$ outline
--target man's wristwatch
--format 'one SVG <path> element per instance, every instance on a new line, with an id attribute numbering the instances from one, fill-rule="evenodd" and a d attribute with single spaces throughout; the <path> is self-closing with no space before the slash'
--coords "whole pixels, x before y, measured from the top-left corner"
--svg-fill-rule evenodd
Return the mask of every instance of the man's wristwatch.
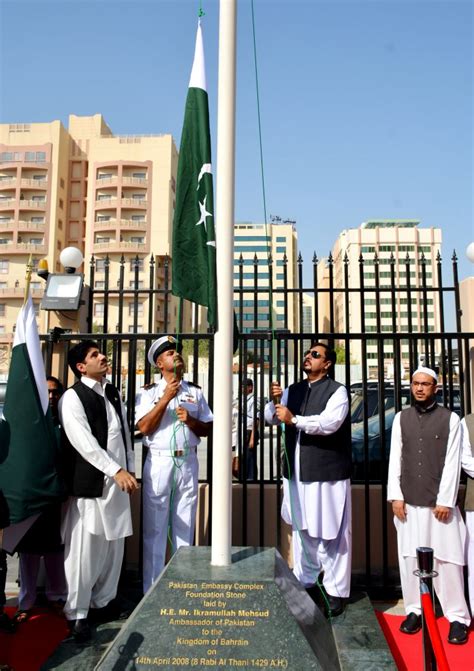
<path id="1" fill-rule="evenodd" d="M 297 420 L 296 416 L 293 416 L 291 419 L 291 423 L 294 425 L 296 425 L 298 420 Z"/>

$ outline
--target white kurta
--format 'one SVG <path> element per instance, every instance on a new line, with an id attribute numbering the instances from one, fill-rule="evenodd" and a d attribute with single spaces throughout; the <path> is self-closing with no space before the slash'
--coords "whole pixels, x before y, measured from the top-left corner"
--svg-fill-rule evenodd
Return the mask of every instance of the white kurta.
<path id="1" fill-rule="evenodd" d="M 193 542 L 197 501 L 198 479 L 198 463 L 196 451 L 200 438 L 183 423 L 177 421 L 175 411 L 178 406 L 184 406 L 194 418 L 206 423 L 213 421 L 213 416 L 200 388 L 182 380 L 177 395 L 169 402 L 158 427 L 154 432 L 144 437 L 144 444 L 149 448 L 143 471 L 143 584 L 145 593 L 162 571 L 165 563 L 167 541 L 170 536 L 172 550 L 176 551 L 180 547 L 189 545 Z M 163 377 L 158 384 L 137 394 L 135 420 L 137 424 L 144 416 L 148 414 L 163 395 L 167 384 Z M 180 452 L 182 456 L 175 456 L 175 452 Z"/>
<path id="2" fill-rule="evenodd" d="M 293 543 L 294 573 L 298 580 L 306 587 L 313 586 L 318 579 L 320 572 L 324 571 L 324 586 L 329 595 L 347 598 L 350 593 L 351 563 L 351 494 L 350 479 L 326 482 L 301 482 L 300 477 L 300 431 L 312 435 L 329 435 L 336 432 L 342 424 L 348 412 L 348 398 L 346 388 L 340 387 L 329 399 L 324 410 L 318 415 L 304 416 L 296 415 L 296 427 L 297 431 L 295 457 L 295 471 L 290 480 L 283 478 L 284 494 L 281 513 L 283 518 L 293 529 Z M 275 414 L 275 405 L 271 402 L 265 406 L 265 421 L 275 426 L 279 421 Z M 289 390 L 285 389 L 282 396 L 282 405 L 287 405 Z"/>
<path id="3" fill-rule="evenodd" d="M 121 490 L 113 478 L 120 468 L 127 469 L 127 460 L 122 437 L 120 420 L 113 406 L 104 394 L 104 386 L 109 383 L 104 379 L 104 385 L 84 376 L 80 380 L 105 399 L 108 427 L 108 441 L 106 450 L 102 449 L 91 431 L 84 408 L 74 389 L 68 389 L 59 401 L 60 422 L 65 431 L 70 442 L 83 458 L 106 475 L 102 497 L 92 498 L 71 497 L 70 504 L 77 506 L 83 525 L 88 532 L 95 535 L 103 535 L 108 540 L 114 540 L 132 535 L 132 526 L 129 494 Z M 128 459 L 130 464 L 129 471 L 134 472 L 134 456 L 128 431 L 126 431 Z M 122 416 L 125 428 L 127 424 L 125 409 L 122 404 Z M 67 524 L 68 510 L 64 524 Z"/>
<path id="4" fill-rule="evenodd" d="M 433 547 L 435 559 L 456 564 L 464 565 L 465 526 L 456 504 L 459 484 L 461 461 L 460 438 L 460 423 L 456 413 L 451 413 L 447 450 L 436 504 L 454 509 L 448 522 L 441 522 L 436 519 L 431 508 L 427 507 L 407 505 L 407 519 L 403 522 L 394 517 L 394 522 L 397 530 L 399 547 L 403 556 L 416 557 L 416 548 L 420 546 Z M 389 501 L 404 500 L 401 485 L 402 437 L 399 412 L 395 416 L 392 427 L 391 447 L 389 465 L 387 495 Z"/>
<path id="5" fill-rule="evenodd" d="M 471 612 L 474 612 L 474 510 L 465 511 L 466 521 L 466 528 L 467 534 L 466 543 L 468 574 L 468 583 Z M 473 452 L 474 446 L 471 446 L 469 432 L 464 418 L 461 422 L 462 440 L 462 448 L 461 465 L 466 474 L 474 479 L 474 457 Z"/>
<path id="6" fill-rule="evenodd" d="M 70 497 L 61 529 L 65 546 L 65 572 L 68 589 L 68 594 L 64 610 L 67 620 L 86 619 L 90 607 L 103 608 L 116 596 L 124 549 L 124 537 L 132 535 L 132 526 L 129 494 L 120 489 L 113 477 L 121 468 L 127 469 L 126 449 L 128 453 L 129 470 L 134 473 L 134 455 L 128 430 L 125 431 L 127 446 L 123 442 L 120 419 L 104 392 L 106 380 L 101 383 L 83 376 L 81 381 L 105 399 L 108 430 L 107 450 L 102 449 L 91 431 L 83 405 L 73 389 L 68 389 L 60 400 L 59 407 L 60 421 L 70 442 L 83 458 L 105 474 L 102 496 L 93 498 Z M 121 412 L 125 429 L 127 425 L 125 409 L 122 403 Z"/>
<path id="7" fill-rule="evenodd" d="M 434 569 L 439 575 L 433 579 L 433 585 L 442 607 L 445 617 L 451 622 L 457 621 L 469 626 L 470 616 L 464 596 L 463 575 L 465 533 L 465 526 L 456 504 L 459 483 L 461 459 L 460 428 L 459 419 L 455 413 L 451 413 L 447 449 L 436 504 L 451 508 L 452 512 L 448 522 L 437 521 L 431 508 L 406 504 L 406 520 L 402 521 L 394 516 L 394 523 L 397 530 L 398 553 L 402 591 L 406 613 L 421 614 L 419 590 L 419 579 L 413 574 L 417 567 L 416 556 L 416 548 L 420 546 L 431 547 L 434 551 Z M 389 501 L 404 500 L 401 484 L 402 438 L 399 412 L 395 416 L 392 428 L 392 433 L 388 480 L 387 497 Z"/>
<path id="8" fill-rule="evenodd" d="M 347 390 L 341 386 L 329 399 L 325 409 L 320 415 L 304 416 L 297 415 L 297 436 L 295 458 L 295 476 L 289 481 L 283 478 L 284 494 L 281 513 L 284 521 L 301 530 L 307 530 L 310 535 L 316 538 L 334 539 L 339 532 L 350 484 L 350 479 L 331 482 L 301 482 L 299 475 L 300 449 L 300 431 L 313 435 L 330 435 L 340 428 L 348 412 Z M 277 425 L 279 421 L 275 414 L 275 405 L 271 402 L 265 406 L 265 419 L 268 424 Z M 287 405 L 288 391 L 286 388 L 282 396 L 282 405 Z"/>

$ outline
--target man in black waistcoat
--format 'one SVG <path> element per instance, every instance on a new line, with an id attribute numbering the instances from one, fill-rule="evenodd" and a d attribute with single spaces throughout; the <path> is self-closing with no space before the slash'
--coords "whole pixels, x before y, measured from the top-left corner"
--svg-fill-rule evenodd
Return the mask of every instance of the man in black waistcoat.
<path id="1" fill-rule="evenodd" d="M 444 615 L 450 623 L 448 643 L 463 644 L 467 642 L 470 617 L 464 595 L 463 568 L 465 561 L 465 526 L 456 503 L 459 485 L 461 461 L 461 435 L 459 418 L 455 413 L 436 404 L 437 374 L 428 367 L 420 367 L 413 373 L 411 390 L 415 402 L 414 406 L 397 413 L 393 421 L 389 464 L 387 498 L 391 502 L 397 534 L 400 575 L 404 604 L 407 616 L 399 628 L 403 633 L 414 634 L 421 629 L 421 609 L 418 577 L 413 574 L 417 567 L 416 548 L 422 546 L 434 548 L 434 569 L 438 575 L 432 581 L 442 607 Z"/>
<path id="2" fill-rule="evenodd" d="M 291 385 L 283 391 L 278 381 L 271 384 L 272 401 L 265 407 L 265 420 L 271 424 L 284 423 L 285 448 L 283 461 L 284 495 L 282 507 L 282 517 L 293 529 L 294 574 L 312 595 L 316 584 L 323 591 L 326 614 L 332 616 L 342 614 L 344 601 L 350 594 L 351 560 L 351 446 L 349 404 L 346 388 L 329 377 L 328 372 L 336 360 L 336 353 L 324 344 L 316 341 L 304 355 L 303 368 L 308 380 Z M 319 577 L 322 570 L 325 574 L 321 585 Z"/>
<path id="3" fill-rule="evenodd" d="M 88 621 L 89 608 L 104 609 L 116 596 L 124 549 L 124 539 L 132 534 L 132 528 L 129 495 L 139 487 L 134 475 L 134 458 L 124 407 L 117 389 L 105 379 L 108 366 L 107 357 L 100 352 L 97 343 L 86 339 L 73 347 L 68 354 L 68 364 L 80 381 L 64 393 L 59 406 L 60 421 L 67 439 L 69 499 L 62 530 L 65 547 L 65 567 L 68 595 L 64 610 L 76 640 L 82 642 L 91 637 Z M 131 470 L 127 471 L 127 459 Z"/>

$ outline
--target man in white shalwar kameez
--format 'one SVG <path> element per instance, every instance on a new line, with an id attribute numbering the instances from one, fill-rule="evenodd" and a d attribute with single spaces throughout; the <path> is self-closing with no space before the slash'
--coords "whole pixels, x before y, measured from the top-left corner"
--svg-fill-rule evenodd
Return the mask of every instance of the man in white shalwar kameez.
<path id="1" fill-rule="evenodd" d="M 415 634 L 421 627 L 421 610 L 419 580 L 413 573 L 417 568 L 416 548 L 421 546 L 434 548 L 434 569 L 438 574 L 433 583 L 445 616 L 450 623 L 448 641 L 453 644 L 466 643 L 470 616 L 464 596 L 463 574 L 465 535 L 465 526 L 456 503 L 458 493 L 461 461 L 461 442 L 460 421 L 456 414 L 436 403 L 437 375 L 431 368 L 419 367 L 412 376 L 412 391 L 415 401 L 414 406 L 396 414 L 393 422 L 389 465 L 387 499 L 391 501 L 397 533 L 401 585 L 407 618 L 402 622 L 400 629 L 405 634 Z"/>
<path id="2" fill-rule="evenodd" d="M 335 353 L 322 343 L 314 343 L 304 356 L 303 368 L 308 380 L 292 385 L 283 391 L 278 381 L 271 384 L 272 401 L 265 406 L 265 421 L 270 424 L 285 423 L 285 452 L 283 460 L 284 490 L 282 517 L 293 529 L 294 574 L 310 594 L 314 594 L 314 585 L 320 586 L 319 576 L 323 570 L 324 602 L 326 615 L 335 616 L 343 612 L 345 599 L 350 595 L 351 561 L 351 452 L 349 406 L 346 388 L 328 377 L 328 369 L 335 364 Z"/>
<path id="3" fill-rule="evenodd" d="M 70 367 L 82 379 L 63 394 L 59 407 L 60 421 L 69 442 L 69 484 L 71 493 L 61 533 L 65 544 L 65 570 L 68 592 L 64 613 L 71 626 L 74 637 L 81 642 L 91 637 L 87 618 L 90 607 L 98 609 L 104 608 L 115 598 L 123 559 L 124 539 L 132 534 L 132 528 L 129 495 L 139 487 L 134 475 L 134 455 L 127 426 L 126 414 L 118 392 L 105 378 L 108 366 L 106 356 L 99 351 L 97 344 L 92 341 L 83 341 L 70 350 L 68 360 Z M 127 471 L 127 454 L 131 472 Z"/>

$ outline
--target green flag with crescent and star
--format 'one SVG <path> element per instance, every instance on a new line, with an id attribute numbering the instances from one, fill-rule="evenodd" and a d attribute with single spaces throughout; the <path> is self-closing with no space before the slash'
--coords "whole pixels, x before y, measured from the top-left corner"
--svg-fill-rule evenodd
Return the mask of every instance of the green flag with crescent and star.
<path id="1" fill-rule="evenodd" d="M 173 226 L 172 257 L 172 294 L 207 307 L 209 326 L 217 328 L 216 240 L 215 235 L 212 168 L 208 101 L 203 44 L 201 26 L 199 21 L 198 26 L 193 66 L 187 96 L 177 173 L 176 205 Z"/>

